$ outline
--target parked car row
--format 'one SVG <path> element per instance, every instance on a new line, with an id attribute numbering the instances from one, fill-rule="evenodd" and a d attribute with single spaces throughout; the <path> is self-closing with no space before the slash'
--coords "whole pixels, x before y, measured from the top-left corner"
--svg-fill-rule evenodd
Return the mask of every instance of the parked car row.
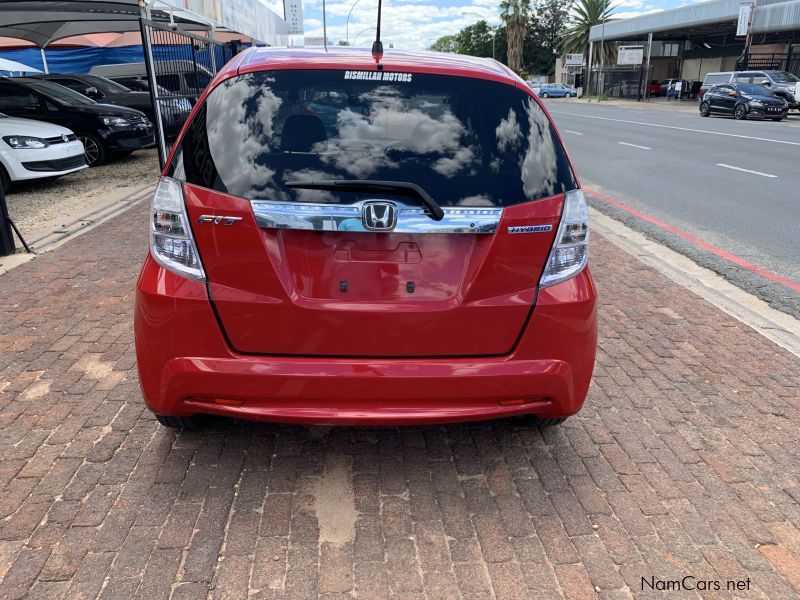
<path id="1" fill-rule="evenodd" d="M 150 121 L 155 122 L 155 117 L 152 105 L 147 79 L 135 79 L 136 89 L 120 81 L 116 81 L 105 77 L 89 74 L 51 74 L 34 76 L 48 80 L 65 86 L 98 102 L 123 106 L 141 111 L 147 116 Z M 187 98 L 174 98 L 168 97 L 160 101 L 163 124 L 168 137 L 175 137 L 191 111 L 192 104 Z M 170 91 L 162 87 L 159 91 L 159 96 L 170 96 Z"/>
<path id="2" fill-rule="evenodd" d="M 44 75 L 31 77 L 0 78 L 0 139 L 0 181 L 6 190 L 12 182 L 41 178 L 59 177 L 87 167 L 101 164 L 112 154 L 129 154 L 135 150 L 153 146 L 155 141 L 153 124 L 143 110 L 151 111 L 148 93 L 136 92 L 102 77 L 87 75 Z"/>
<path id="3" fill-rule="evenodd" d="M 739 121 L 748 118 L 768 118 L 776 121 L 780 121 L 786 118 L 790 106 L 787 100 L 778 96 L 764 85 L 749 83 L 725 83 L 710 87 L 705 93 L 699 105 L 699 112 L 702 117 L 707 117 L 713 115 L 725 115 L 732 116 Z"/>
<path id="4" fill-rule="evenodd" d="M 700 89 L 700 96 L 701 100 L 711 87 L 722 84 L 756 84 L 766 87 L 774 95 L 786 100 L 789 109 L 800 109 L 800 78 L 789 72 L 774 70 L 752 70 L 748 71 L 735 71 L 707 73 Z"/>

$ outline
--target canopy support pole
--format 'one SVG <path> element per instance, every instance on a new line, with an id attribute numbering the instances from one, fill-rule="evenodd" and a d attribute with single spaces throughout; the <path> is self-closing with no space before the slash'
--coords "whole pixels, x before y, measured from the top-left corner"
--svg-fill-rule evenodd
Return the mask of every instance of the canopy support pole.
<path id="1" fill-rule="evenodd" d="M 210 61 L 212 73 L 217 74 L 216 56 L 216 52 L 214 44 L 208 44 L 208 48 L 210 57 Z M 209 39 L 213 41 L 216 40 L 216 26 L 212 24 L 209 31 Z"/>
<path id="2" fill-rule="evenodd" d="M 40 50 L 41 58 L 42 58 L 43 66 L 45 74 L 49 73 L 48 65 L 46 57 L 45 48 L 41 46 Z"/>
<path id="3" fill-rule="evenodd" d="M 148 27 L 150 12 L 149 8 L 144 0 L 139 0 L 140 8 L 140 29 L 150 96 L 152 106 L 155 120 L 154 126 L 160 166 L 162 167 L 166 164 L 167 156 L 166 143 L 164 137 L 164 130 L 160 107 L 159 94 L 153 57 L 151 41 L 148 31 Z"/>

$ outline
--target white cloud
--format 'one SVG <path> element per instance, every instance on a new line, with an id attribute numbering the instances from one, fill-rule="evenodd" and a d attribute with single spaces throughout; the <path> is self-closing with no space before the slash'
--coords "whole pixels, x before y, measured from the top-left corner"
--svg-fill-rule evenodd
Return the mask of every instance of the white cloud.
<path id="1" fill-rule="evenodd" d="M 382 37 L 385 47 L 392 43 L 395 48 L 410 49 L 424 49 L 442 36 L 458 32 L 462 28 L 475 23 L 482 17 L 493 24 L 499 23 L 499 0 L 478 0 L 450 5 L 429 0 L 383 0 Z M 352 0 L 339 1 L 335 0 L 326 3 L 328 37 L 333 43 L 348 38 L 347 16 L 350 12 L 349 27 L 350 43 L 367 48 L 373 39 L 377 15 L 377 0 L 359 0 L 356 6 Z M 322 37 L 321 0 L 305 0 L 305 36 L 310 37 Z"/>

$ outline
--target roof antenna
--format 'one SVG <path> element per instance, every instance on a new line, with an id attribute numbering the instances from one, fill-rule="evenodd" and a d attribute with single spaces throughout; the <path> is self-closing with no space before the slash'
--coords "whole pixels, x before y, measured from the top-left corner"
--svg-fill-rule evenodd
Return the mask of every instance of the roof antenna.
<path id="1" fill-rule="evenodd" d="M 327 36 L 326 13 L 326 4 L 325 0 L 323 0 L 322 4 L 323 16 L 323 41 L 324 49 L 326 53 L 328 52 L 327 43 Z"/>
<path id="2" fill-rule="evenodd" d="M 378 12 L 376 33 L 376 37 L 372 47 L 372 54 L 377 64 L 378 70 L 382 70 L 383 66 L 380 62 L 383 55 L 383 45 L 381 41 L 381 26 L 382 4 L 382 0 L 378 0 Z"/>

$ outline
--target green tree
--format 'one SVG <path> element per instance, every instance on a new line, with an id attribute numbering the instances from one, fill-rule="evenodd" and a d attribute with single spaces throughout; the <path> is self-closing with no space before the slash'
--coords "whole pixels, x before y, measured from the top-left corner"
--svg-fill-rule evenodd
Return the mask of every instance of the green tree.
<path id="1" fill-rule="evenodd" d="M 349 45 L 347 41 L 345 40 L 339 40 L 337 43 L 338 46 L 347 46 Z"/>
<path id="2" fill-rule="evenodd" d="M 428 48 L 433 51 L 457 53 L 474 56 L 487 57 L 492 57 L 494 48 L 495 58 L 503 63 L 506 57 L 505 44 L 505 27 L 491 27 L 484 19 L 474 24 L 464 28 L 458 33 L 441 37 Z"/>
<path id="3" fill-rule="evenodd" d="M 451 34 L 453 35 L 448 35 L 438 38 L 429 48 L 429 50 L 440 52 L 458 53 L 459 49 L 459 40 L 458 38 L 459 34 Z"/>
<path id="4" fill-rule="evenodd" d="M 563 52 L 584 53 L 584 60 L 588 70 L 589 66 L 588 61 L 589 37 L 590 30 L 593 26 L 614 20 L 612 15 L 617 6 L 611 6 L 611 0 L 578 0 L 573 6 L 570 22 L 571 26 L 563 36 L 562 47 Z M 611 42 L 606 42 L 601 46 L 596 44 L 592 62 L 596 63 L 601 61 L 607 65 L 616 53 L 616 46 Z"/>
<path id="5" fill-rule="evenodd" d="M 483 57 L 492 57 L 493 42 L 495 33 L 494 29 L 485 20 L 481 20 L 474 24 L 464 28 L 457 34 L 459 42 L 459 53 Z"/>
<path id="6" fill-rule="evenodd" d="M 523 58 L 524 46 L 530 14 L 530 0 L 502 0 L 500 4 L 501 18 L 506 26 L 507 32 L 507 46 L 508 66 L 517 73 L 523 71 Z"/>
<path id="7" fill-rule="evenodd" d="M 524 52 L 526 70 L 533 74 L 552 75 L 555 69 L 555 61 L 561 53 L 561 38 L 569 20 L 569 10 L 572 0 L 543 0 L 538 5 L 535 13 L 529 22 L 528 34 L 525 39 Z"/>

